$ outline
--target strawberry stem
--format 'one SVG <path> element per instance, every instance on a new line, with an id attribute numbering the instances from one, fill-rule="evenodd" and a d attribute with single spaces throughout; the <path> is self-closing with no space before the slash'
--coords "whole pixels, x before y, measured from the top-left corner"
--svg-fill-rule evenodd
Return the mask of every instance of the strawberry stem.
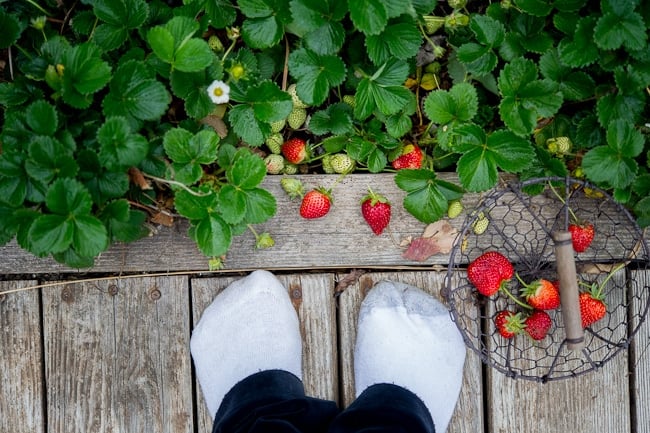
<path id="1" fill-rule="evenodd" d="M 561 202 L 564 205 L 566 205 L 566 202 L 564 198 L 560 196 L 551 183 L 548 184 L 551 190 L 554 194 Z M 575 214 L 569 206 L 567 206 L 568 211 L 570 214 L 572 219 L 575 223 L 579 223 L 579 220 Z"/>
<path id="2" fill-rule="evenodd" d="M 518 299 L 507 289 L 507 286 L 508 285 L 504 284 L 501 286 L 501 290 L 511 299 L 518 305 L 524 308 L 528 309 L 532 309 L 534 308 L 526 303 L 525 303 Z M 516 273 L 517 279 L 519 279 L 518 275 Z"/>
<path id="3" fill-rule="evenodd" d="M 615 273 L 621 269 L 625 266 L 625 263 L 621 263 L 609 273 L 607 277 L 599 284 L 598 289 L 597 296 L 600 297 L 605 286 L 605 285 Z"/>

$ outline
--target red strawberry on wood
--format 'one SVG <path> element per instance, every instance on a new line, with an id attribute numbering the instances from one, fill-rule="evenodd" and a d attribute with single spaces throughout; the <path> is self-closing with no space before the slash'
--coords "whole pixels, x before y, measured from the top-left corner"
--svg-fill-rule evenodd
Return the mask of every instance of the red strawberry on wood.
<path id="1" fill-rule="evenodd" d="M 299 213 L 302 217 L 308 219 L 316 219 L 325 216 L 330 210 L 332 200 L 330 191 L 323 188 L 315 188 L 306 193 L 302 200 Z"/>
<path id="2" fill-rule="evenodd" d="M 495 251 L 491 251 L 483 254 L 473 261 L 468 267 L 467 272 L 469 281 L 475 286 L 480 293 L 486 296 L 490 296 L 498 292 L 514 276 L 514 268 L 508 259 L 503 255 Z"/>
<path id="3" fill-rule="evenodd" d="M 534 340 L 541 340 L 545 338 L 552 325 L 552 320 L 550 316 L 545 311 L 539 310 L 535 310 L 531 315 L 526 318 L 524 322 L 525 328 L 526 333 Z"/>
<path id="4" fill-rule="evenodd" d="M 558 308 L 560 305 L 560 294 L 557 287 L 552 282 L 545 279 L 539 279 L 529 284 L 525 284 L 520 280 L 523 285 L 522 295 L 524 296 L 527 302 L 532 307 L 541 310 L 552 310 Z"/>
<path id="5" fill-rule="evenodd" d="M 380 235 L 389 224 L 391 216 L 391 205 L 384 196 L 376 193 L 369 189 L 369 193 L 362 200 L 361 209 L 362 215 L 372 230 L 376 235 Z"/>

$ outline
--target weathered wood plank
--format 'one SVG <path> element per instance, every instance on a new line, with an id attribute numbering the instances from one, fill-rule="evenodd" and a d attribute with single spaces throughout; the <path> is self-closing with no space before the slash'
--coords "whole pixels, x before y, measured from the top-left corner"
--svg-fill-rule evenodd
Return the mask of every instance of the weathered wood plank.
<path id="1" fill-rule="evenodd" d="M 43 307 L 45 343 L 45 367 L 48 395 L 48 429 L 57 433 L 82 431 L 116 432 L 157 431 L 172 433 L 193 433 L 192 390 L 189 344 L 188 280 L 184 277 L 130 279 L 117 282 L 79 283 L 43 290 Z"/>
<path id="2" fill-rule="evenodd" d="M 329 215 L 317 220 L 305 220 L 298 215 L 299 201 L 290 201 L 280 185 L 281 176 L 267 176 L 263 184 L 276 198 L 278 212 L 272 219 L 256 227 L 257 232 L 269 231 L 275 240 L 275 247 L 264 250 L 256 250 L 254 237 L 250 231 L 235 238 L 225 263 L 225 270 L 284 269 L 302 269 L 350 267 L 416 266 L 421 264 L 403 259 L 399 242 L 409 236 L 420 236 L 425 225 L 406 212 L 401 204 L 406 194 L 395 185 L 392 174 L 356 174 L 345 177 L 333 190 L 334 203 Z M 197 249 L 193 241 L 186 236 L 187 224 L 181 221 L 170 228 L 159 227 L 157 234 L 134 243 L 115 245 L 96 260 L 96 265 L 90 270 L 96 272 L 140 272 L 145 269 L 149 272 L 208 270 L 208 261 Z M 12 274 L 30 272 L 48 273 L 57 272 L 75 272 L 49 259 L 37 259 L 12 242 L 0 248 L 3 259 L 0 263 L 0 273 Z M 382 192 L 394 204 L 391 228 L 380 236 L 375 236 L 361 217 L 359 201 L 366 193 L 370 184 L 376 192 Z M 332 187 L 339 176 L 306 175 L 297 177 L 303 180 L 306 188 L 320 185 Z M 446 263 L 446 255 L 434 258 L 437 262 Z M 456 218 L 455 223 L 462 224 L 462 218 Z M 323 248 L 323 239 L 327 239 L 327 248 Z M 473 195 L 466 198 L 470 206 Z M 287 222 L 291 222 L 291 230 L 287 230 Z"/>
<path id="3" fill-rule="evenodd" d="M 41 341 L 40 304 L 39 293 L 37 289 L 0 296 L 0 431 L 16 433 L 43 433 L 45 426 L 43 406 L 42 350 Z M 10 282 L 0 282 L 0 291 L 22 288 L 34 285 L 36 281 L 14 281 Z"/>
<path id="4" fill-rule="evenodd" d="M 512 379 L 492 368 L 489 368 L 487 394 L 488 404 L 492 409 L 488 421 L 491 432 L 516 431 L 523 433 L 537 433 L 560 430 L 581 433 L 600 431 L 627 433 L 631 430 L 629 386 L 628 354 L 626 350 L 618 351 L 618 346 L 605 344 L 590 333 L 585 333 L 585 345 L 592 361 L 605 364 L 595 371 L 581 352 L 572 352 L 560 345 L 564 338 L 561 314 L 557 311 L 550 312 L 555 323 L 544 340 L 536 342 L 522 335 L 507 341 L 499 336 L 493 328 L 492 318 L 500 307 L 490 302 L 487 317 L 489 333 L 487 348 L 497 365 L 505 368 L 504 360 L 508 355 L 514 369 L 518 374 L 534 377 L 547 373 L 555 361 L 554 372 L 549 376 L 566 377 L 571 370 L 583 375 L 558 380 L 543 384 L 522 379 Z M 625 341 L 627 337 L 627 315 L 623 290 L 614 290 L 607 293 L 608 315 L 591 327 L 602 337 L 614 342 Z M 625 270 L 621 270 L 612 277 L 620 288 L 624 286 Z M 602 275 L 595 280 L 602 281 L 606 275 Z M 557 360 L 552 359 L 557 354 Z"/>
<path id="5" fill-rule="evenodd" d="M 333 295 L 334 274 L 296 274 L 294 275 L 278 275 L 280 280 L 288 290 L 299 317 L 303 342 L 303 382 L 308 396 L 338 401 L 338 367 L 335 300 Z M 232 277 L 196 279 L 192 279 L 192 294 L 193 322 L 197 323 L 204 310 L 214 299 L 218 293 L 238 278 Z M 199 431 L 210 431 L 213 421 L 206 410 L 199 384 L 197 382 L 198 420 Z"/>
<path id="6" fill-rule="evenodd" d="M 340 357 L 343 406 L 347 406 L 355 399 L 353 354 L 356 340 L 357 324 L 359 309 L 366 294 L 376 283 L 382 280 L 398 281 L 416 286 L 441 299 L 440 292 L 443 284 L 444 274 L 433 272 L 387 272 L 385 273 L 368 273 L 361 276 L 356 284 L 350 286 L 339 296 L 339 312 Z M 454 415 L 448 428 L 448 433 L 474 433 L 483 431 L 481 366 L 480 361 L 474 353 L 468 351 L 465 366 L 463 384 L 460 397 Z"/>
<path id="7" fill-rule="evenodd" d="M 641 432 L 650 425 L 650 326 L 649 322 L 650 318 L 646 316 L 645 321 L 641 326 L 633 341 L 633 354 L 634 388 L 631 392 L 635 403 L 635 413 L 636 417 L 633 421 L 636 427 L 635 431 Z M 632 271 L 631 280 L 637 286 L 635 291 L 646 294 L 642 299 L 634 299 L 632 306 L 634 319 L 633 323 L 635 327 L 639 325 L 639 321 L 645 310 L 647 302 L 647 293 L 650 289 L 650 270 L 643 271 Z"/>

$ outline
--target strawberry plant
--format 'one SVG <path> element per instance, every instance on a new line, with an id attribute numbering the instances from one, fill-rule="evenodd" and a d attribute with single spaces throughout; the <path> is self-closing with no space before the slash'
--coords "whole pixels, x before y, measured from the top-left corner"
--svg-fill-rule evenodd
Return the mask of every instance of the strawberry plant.
<path id="1" fill-rule="evenodd" d="M 15 238 L 20 246 L 38 256 L 51 256 L 71 266 L 86 267 L 113 242 L 130 242 L 146 234 L 147 221 L 163 213 L 187 219 L 197 247 L 217 265 L 235 237 L 254 227 L 276 214 L 275 198 L 260 186 L 267 173 L 340 173 L 396 171 L 395 182 L 406 193 L 402 206 L 426 224 L 440 219 L 465 192 L 479 192 L 495 187 L 500 172 L 512 172 L 524 179 L 547 175 L 584 177 L 607 190 L 634 212 L 642 226 L 650 225 L 650 189 L 647 92 L 650 81 L 650 55 L 647 49 L 650 8 L 639 0 L 503 1 L 499 2 L 414 0 L 395 2 L 380 0 L 222 0 L 105 0 L 0 2 L 0 240 L 3 244 Z M 283 152 L 282 145 L 297 139 L 309 144 L 309 155 Z M 459 184 L 441 180 L 439 171 L 456 171 Z"/>

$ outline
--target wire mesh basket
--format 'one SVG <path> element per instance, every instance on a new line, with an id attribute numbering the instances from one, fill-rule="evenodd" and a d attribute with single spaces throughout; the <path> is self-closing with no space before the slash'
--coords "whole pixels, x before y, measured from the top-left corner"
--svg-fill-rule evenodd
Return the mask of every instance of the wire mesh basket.
<path id="1" fill-rule="evenodd" d="M 628 347 L 645 319 L 650 303 L 650 278 L 644 279 L 642 274 L 650 268 L 649 251 L 642 232 L 629 212 L 599 188 L 577 179 L 549 177 L 509 184 L 486 196 L 466 218 L 451 252 L 449 266 L 443 293 L 447 300 L 452 316 L 469 348 L 476 352 L 484 363 L 511 377 L 544 382 L 577 376 L 596 369 Z M 518 277 L 525 283 L 542 278 L 552 281 L 558 281 L 560 271 L 569 261 L 574 273 L 569 275 L 567 281 L 575 283 L 576 288 L 597 285 L 601 286 L 607 311 L 602 319 L 583 329 L 579 322 L 580 310 L 577 304 L 569 306 L 565 299 L 576 299 L 562 293 L 562 305 L 557 309 L 547 312 L 552 320 L 551 330 L 541 341 L 534 340 L 523 333 L 513 338 L 505 338 L 496 330 L 495 317 L 501 310 L 522 311 L 521 307 L 510 297 L 500 292 L 493 296 L 480 295 L 467 276 L 467 266 L 487 251 L 498 251 L 510 260 Z M 595 233 L 592 244 L 583 252 L 576 253 L 571 246 L 569 256 L 558 259 L 559 245 L 553 238 L 559 233 L 568 233 L 568 227 L 574 217 L 592 222 Z M 522 298 L 523 283 L 514 277 L 507 285 L 514 298 Z M 485 217 L 489 223 L 484 233 L 477 235 L 474 231 L 475 223 Z"/>

